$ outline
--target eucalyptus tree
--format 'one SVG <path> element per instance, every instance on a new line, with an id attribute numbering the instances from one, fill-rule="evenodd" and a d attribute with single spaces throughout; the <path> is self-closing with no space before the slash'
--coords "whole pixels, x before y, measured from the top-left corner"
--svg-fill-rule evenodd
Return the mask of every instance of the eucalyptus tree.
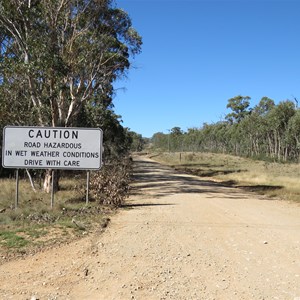
<path id="1" fill-rule="evenodd" d="M 200 148 L 201 143 L 202 139 L 201 140 L 202 133 L 199 129 L 194 127 L 195 128 L 188 128 L 184 141 L 185 143 L 185 148 L 189 151 L 195 152 L 199 150 Z"/>
<path id="2" fill-rule="evenodd" d="M 183 145 L 183 132 L 180 127 L 176 126 L 171 129 L 168 137 L 169 141 L 169 150 L 172 151 L 182 151 Z"/>
<path id="3" fill-rule="evenodd" d="M 281 101 L 278 105 L 274 106 L 266 116 L 268 124 L 269 129 L 271 133 L 271 141 L 273 145 L 273 156 L 279 160 L 287 160 L 290 146 L 288 144 L 287 138 L 288 132 L 288 127 L 290 120 L 296 112 L 295 103 L 289 100 Z"/>
<path id="4" fill-rule="evenodd" d="M 128 133 L 130 141 L 130 147 L 131 151 L 136 152 L 141 152 L 144 148 L 145 143 L 145 139 L 142 136 L 142 135 L 132 131 L 129 131 Z"/>
<path id="5" fill-rule="evenodd" d="M 237 96 L 229 99 L 226 107 L 231 109 L 232 112 L 226 115 L 226 120 L 227 120 L 231 123 L 239 123 L 244 117 L 250 113 L 249 109 L 250 101 L 251 98 L 248 96 L 243 96 L 239 95 Z"/>
<path id="6" fill-rule="evenodd" d="M 170 150 L 170 136 L 169 134 L 165 134 L 162 132 L 157 132 L 156 134 L 155 132 L 151 138 L 150 143 L 154 149 L 167 150 L 171 151 Z"/>
<path id="7" fill-rule="evenodd" d="M 7 124 L 16 125 L 25 125 L 36 122 L 34 111 L 33 113 L 31 104 L 26 101 L 23 101 L 22 94 L 16 92 L 12 89 L 8 89 L 6 84 L 2 83 L 0 86 L 0 160 L 2 160 L 2 149 L 3 129 Z M 10 173 L 7 169 L 5 173 L 4 171 L 1 164 L 0 169 L 0 174 L 5 174 Z M 9 90 L 9 93 L 5 92 Z"/>
<path id="8" fill-rule="evenodd" d="M 103 141 L 104 147 L 103 160 L 111 160 L 122 157 L 130 150 L 131 142 L 131 138 L 128 130 L 121 125 L 122 121 L 120 116 L 116 114 L 113 110 L 112 105 L 107 106 L 104 100 L 99 99 L 85 104 L 84 109 L 80 113 L 78 117 L 78 127 L 97 127 L 102 128 L 103 132 Z"/>
<path id="9" fill-rule="evenodd" d="M 288 137 L 287 135 L 288 143 L 293 146 L 292 147 L 291 156 L 299 161 L 300 161 L 300 111 L 298 108 L 297 110 L 293 116 L 289 119 L 288 126 Z"/>
<path id="10" fill-rule="evenodd" d="M 1 49 L 1 76 L 5 82 L 12 82 L 11 88 L 15 82 L 22 82 L 23 97 L 30 101 L 37 112 L 39 125 L 66 126 L 76 125 L 76 117 L 82 108 L 82 104 L 92 99 L 95 94 L 103 94 L 111 91 L 111 83 L 128 69 L 130 65 L 129 58 L 130 54 L 137 54 L 140 50 L 141 38 L 131 26 L 131 21 L 125 11 L 112 7 L 112 1 L 106 0 L 83 1 L 75 0 L 43 0 L 37 1 L 25 0 L 1 0 L 0 5 Z"/>
<path id="11" fill-rule="evenodd" d="M 268 97 L 262 97 L 258 104 L 253 108 L 250 118 L 252 123 L 251 128 L 249 129 L 252 134 L 252 138 L 253 145 L 252 143 L 253 150 L 256 156 L 272 156 L 274 151 L 272 150 L 274 146 L 271 136 L 272 136 L 272 125 L 270 129 L 270 125 L 268 119 L 268 115 L 275 106 L 274 100 Z"/>
<path id="12" fill-rule="evenodd" d="M 266 97 L 262 97 L 260 101 L 254 108 L 252 112 L 260 116 L 265 116 L 273 107 L 274 109 L 275 104 L 274 100 L 270 98 L 265 96 Z"/>
<path id="13" fill-rule="evenodd" d="M 113 88 L 112 83 L 118 78 L 125 75 L 130 66 L 130 59 L 140 52 L 142 41 L 140 36 L 132 26 L 131 20 L 126 12 L 117 8 L 112 0 L 0 0 L 0 84 L 3 88 L 2 93 L 6 95 L 6 100 L 11 108 L 22 102 L 30 108 L 35 117 L 35 125 L 48 126 L 76 126 L 79 115 L 85 104 L 94 100 L 96 95 L 105 95 L 109 100 Z"/>
<path id="14" fill-rule="evenodd" d="M 215 139 L 213 135 L 214 129 L 214 124 L 203 123 L 202 127 L 200 129 L 202 133 L 203 138 L 202 139 L 201 146 L 201 150 L 205 152 L 206 151 L 210 152 L 214 152 L 215 150 Z"/>

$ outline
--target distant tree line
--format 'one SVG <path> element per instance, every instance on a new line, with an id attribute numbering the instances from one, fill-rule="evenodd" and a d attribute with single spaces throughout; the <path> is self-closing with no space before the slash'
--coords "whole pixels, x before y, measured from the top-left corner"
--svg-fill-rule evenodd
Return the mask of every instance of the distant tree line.
<path id="1" fill-rule="evenodd" d="M 267 97 L 263 97 L 256 106 L 250 108 L 250 97 L 239 95 L 228 100 L 227 108 L 232 111 L 224 117 L 225 119 L 216 123 L 210 124 L 205 123 L 201 128 L 190 128 L 187 132 L 183 132 L 179 127 L 174 127 L 168 134 L 160 133 L 155 133 L 151 139 L 152 147 L 166 151 L 193 151 L 212 152 L 232 154 L 242 156 L 280 161 L 300 161 L 300 110 L 297 106 L 297 98 L 295 101 L 287 100 L 281 102 L 276 105 L 273 100 Z"/>

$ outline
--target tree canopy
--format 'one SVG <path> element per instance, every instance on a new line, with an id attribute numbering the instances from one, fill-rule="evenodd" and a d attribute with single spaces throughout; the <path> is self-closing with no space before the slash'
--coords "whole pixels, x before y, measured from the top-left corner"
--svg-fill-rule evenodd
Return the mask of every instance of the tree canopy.
<path id="1" fill-rule="evenodd" d="M 31 125 L 61 127 L 81 126 L 86 127 L 98 126 L 103 129 L 105 136 L 105 156 L 124 154 L 130 147 L 130 140 L 128 130 L 122 127 L 120 119 L 113 110 L 114 81 L 126 75 L 131 65 L 131 59 L 141 51 L 142 39 L 132 25 L 131 19 L 124 10 L 117 8 L 114 0 L 0 0 L 0 124 L 2 129 L 5 125 Z M 49 176 L 47 182 L 45 189 L 49 190 Z"/>
<path id="2" fill-rule="evenodd" d="M 228 101 L 227 108 L 229 108 L 233 111 L 227 115 L 226 118 L 229 122 L 233 123 L 236 122 L 238 123 L 249 113 L 248 108 L 250 104 L 250 99 L 252 99 L 248 96 L 244 96 L 238 95 L 238 96 L 231 98 Z"/>
<path id="3" fill-rule="evenodd" d="M 152 140 L 153 147 L 171 151 L 197 151 L 226 153 L 243 156 L 266 159 L 281 161 L 300 161 L 300 111 L 292 100 L 281 101 L 276 105 L 273 100 L 267 97 L 263 97 L 254 108 L 250 108 L 250 96 L 239 96 L 228 99 L 227 107 L 233 111 L 227 115 L 224 120 L 210 124 L 205 123 L 199 128 L 191 128 L 185 133 L 175 135 L 173 129 L 169 134 L 157 133 L 153 135 Z"/>
<path id="4" fill-rule="evenodd" d="M 6 99 L 8 106 L 14 106 L 18 103 L 22 103 L 23 109 L 28 108 L 34 116 L 30 123 L 34 122 L 39 125 L 60 126 L 76 126 L 78 116 L 85 103 L 93 101 L 95 106 L 101 101 L 110 104 L 113 90 L 112 83 L 121 76 L 125 75 L 130 65 L 130 57 L 140 52 L 142 42 L 141 38 L 133 28 L 128 14 L 124 11 L 115 7 L 112 0 L 0 0 L 0 87 L 1 99 Z"/>

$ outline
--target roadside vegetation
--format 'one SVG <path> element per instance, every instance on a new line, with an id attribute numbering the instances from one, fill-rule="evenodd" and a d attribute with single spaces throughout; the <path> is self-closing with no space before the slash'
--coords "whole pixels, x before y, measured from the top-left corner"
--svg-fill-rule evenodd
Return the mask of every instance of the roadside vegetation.
<path id="1" fill-rule="evenodd" d="M 15 183 L 14 179 L 0 179 L 0 261 L 16 255 L 21 255 L 37 251 L 42 248 L 48 247 L 66 242 L 85 235 L 91 232 L 101 232 L 107 225 L 112 214 L 114 214 L 117 208 L 123 205 L 125 200 L 128 195 L 129 189 L 131 166 L 131 159 L 125 158 L 114 163 L 107 163 L 100 171 L 91 173 L 91 178 L 89 200 L 87 204 L 86 199 L 86 178 L 85 173 L 72 174 L 64 174 L 61 180 L 60 189 L 55 195 L 54 206 L 52 209 L 50 203 L 51 202 L 50 195 L 39 188 L 34 192 L 27 177 L 20 180 L 20 187 L 19 204 L 17 210 L 15 207 Z"/>
<path id="2" fill-rule="evenodd" d="M 2 141 L 2 128 L 7 125 L 26 126 L 79 127 L 100 127 L 103 131 L 106 156 L 111 154 L 112 146 L 117 144 L 126 151 L 126 136 L 128 130 L 122 127 L 120 117 L 113 112 L 113 99 L 115 92 L 114 83 L 118 80 L 126 77 L 131 66 L 132 59 L 141 52 L 142 38 L 134 28 L 128 14 L 123 10 L 117 7 L 115 1 L 109 0 L 76 1 L 72 0 L 37 1 L 3 0 L 0 6 L 0 136 Z M 43 187 L 45 191 L 50 192 L 52 175 L 50 171 L 43 173 Z M 59 176 L 55 176 L 55 189 L 59 189 Z"/>
<path id="3" fill-rule="evenodd" d="M 228 100 L 227 108 L 231 110 L 222 121 L 197 128 L 189 128 L 186 133 L 179 127 L 172 128 L 168 134 L 157 132 L 150 140 L 122 126 L 121 116 L 115 114 L 113 100 L 115 92 L 114 83 L 128 74 L 132 59 L 141 52 L 142 38 L 132 26 L 130 17 L 111 0 L 81 2 L 71 0 L 53 1 L 15 1 L 3 0 L 0 6 L 0 135 L 1 142 L 3 130 L 6 125 L 99 128 L 103 129 L 104 164 L 101 170 L 90 175 L 90 203 L 85 203 L 85 173 L 60 172 L 59 176 L 55 176 L 55 206 L 50 209 L 51 170 L 21 172 L 19 207 L 15 208 L 15 190 L 14 171 L 0 167 L 0 260 L 16 253 L 26 253 L 83 235 L 106 226 L 110 215 L 118 207 L 122 206 L 129 192 L 131 166 L 129 151 L 143 151 L 147 146 L 147 151 L 159 153 L 155 158 L 180 170 L 215 180 L 227 185 L 240 187 L 281 199 L 300 201 L 300 188 L 298 188 L 300 151 L 300 112 L 297 99 L 283 101 L 276 105 L 272 99 L 264 96 L 255 107 L 250 108 L 250 97 L 239 95 Z M 2 143 L 0 143 L 0 157 L 2 154 Z"/>
<path id="4" fill-rule="evenodd" d="M 240 95 L 228 100 L 227 108 L 231 111 L 225 117 L 225 119 L 212 124 L 204 123 L 200 128 L 190 128 L 185 132 L 179 127 L 172 128 L 168 134 L 160 133 L 155 133 L 150 141 L 153 149 L 164 151 L 191 152 L 206 152 L 228 154 L 244 157 L 248 157 L 273 162 L 300 162 L 300 110 L 297 105 L 298 99 L 282 101 L 276 105 L 273 100 L 267 97 L 263 97 L 255 107 L 250 107 L 250 97 Z"/>
<path id="5" fill-rule="evenodd" d="M 133 27 L 129 15 L 111 0 L 87 1 L 64 0 L 60 1 L 17 1 L 3 0 L 0 7 L 0 157 L 2 153 L 3 128 L 8 125 L 29 126 L 101 128 L 103 132 L 103 166 L 99 172 L 92 172 L 90 180 L 90 202 L 86 203 L 85 173 L 58 171 L 54 177 L 55 206 L 50 208 L 51 170 L 21 170 L 19 205 L 15 206 L 15 171 L 0 167 L 0 261 L 16 254 L 23 254 L 69 240 L 95 230 L 100 230 L 108 224 L 110 214 L 123 204 L 127 196 L 130 176 L 130 161 L 128 157 L 130 149 L 139 150 L 142 144 L 141 136 L 122 126 L 121 116 L 115 114 L 113 100 L 115 92 L 114 83 L 118 80 L 127 76 L 133 59 L 141 50 L 142 38 Z"/>
<path id="6" fill-rule="evenodd" d="M 227 186 L 239 187 L 248 191 L 257 193 L 271 197 L 275 197 L 279 199 L 300 202 L 300 188 L 299 184 L 300 172 L 300 165 L 297 163 L 284 163 L 265 161 L 246 158 L 225 154 L 212 153 L 174 152 L 159 152 L 150 156 L 158 162 L 167 164 L 178 170 L 199 176 L 207 179 L 211 179 Z"/>
<path id="7" fill-rule="evenodd" d="M 263 97 L 254 108 L 250 106 L 251 97 L 239 95 L 228 100 L 227 108 L 230 112 L 220 121 L 212 124 L 204 123 L 200 128 L 190 128 L 185 132 L 179 127 L 174 127 L 166 134 L 161 132 L 155 133 L 149 141 L 148 145 L 151 152 L 162 153 L 154 157 L 160 161 L 165 162 L 181 170 L 200 176 L 211 178 L 231 186 L 238 186 L 248 190 L 274 197 L 300 202 L 300 188 L 298 183 L 300 175 L 300 112 L 297 99 L 281 101 L 277 105 L 271 98 Z"/>

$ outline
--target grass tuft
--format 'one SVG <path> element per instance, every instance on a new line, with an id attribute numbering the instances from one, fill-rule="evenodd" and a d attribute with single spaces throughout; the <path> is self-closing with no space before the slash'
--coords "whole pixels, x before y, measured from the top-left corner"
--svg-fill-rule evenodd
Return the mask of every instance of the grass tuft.
<path id="1" fill-rule="evenodd" d="M 16 231 L 3 231 L 1 232 L 0 233 L 0 245 L 4 245 L 7 248 L 14 248 L 18 249 L 23 247 L 27 245 L 30 242 L 23 237 L 18 235 Z"/>

